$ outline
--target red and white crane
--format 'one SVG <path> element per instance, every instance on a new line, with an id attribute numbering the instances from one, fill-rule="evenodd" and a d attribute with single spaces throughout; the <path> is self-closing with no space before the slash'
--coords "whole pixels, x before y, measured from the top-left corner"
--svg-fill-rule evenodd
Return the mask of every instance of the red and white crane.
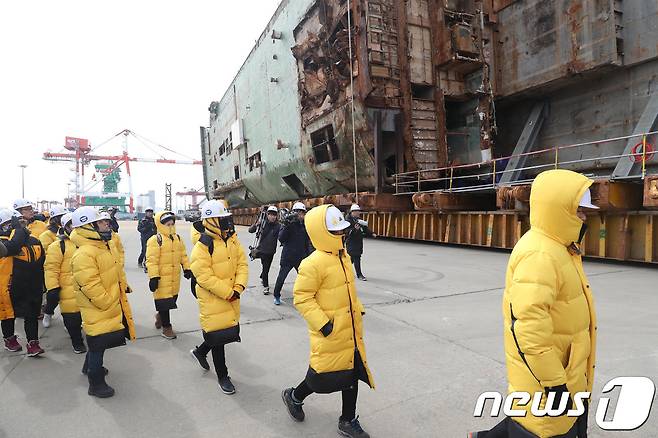
<path id="1" fill-rule="evenodd" d="M 202 161 L 193 159 L 182 160 L 163 158 L 138 158 L 128 155 L 128 136 L 132 136 L 144 144 L 148 142 L 158 147 L 177 154 L 183 155 L 171 149 L 150 141 L 128 129 L 125 129 L 93 149 L 88 140 L 67 136 L 64 148 L 72 152 L 47 152 L 43 153 L 43 159 L 49 161 L 56 161 L 75 162 L 75 207 L 79 206 L 86 193 L 84 183 L 85 167 L 93 161 L 108 161 L 112 164 L 101 173 L 103 177 L 93 185 L 96 185 L 122 165 L 125 165 L 129 184 L 129 212 L 134 214 L 134 197 L 131 174 L 130 162 L 138 162 L 160 164 L 202 165 Z M 123 153 L 119 155 L 102 155 L 92 154 L 92 152 L 120 135 L 123 135 Z"/>

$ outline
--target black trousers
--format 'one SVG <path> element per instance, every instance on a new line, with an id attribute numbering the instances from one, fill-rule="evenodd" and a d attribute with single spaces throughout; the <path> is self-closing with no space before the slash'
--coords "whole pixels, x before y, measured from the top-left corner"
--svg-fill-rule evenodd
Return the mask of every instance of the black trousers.
<path id="1" fill-rule="evenodd" d="M 62 315 L 64 324 L 69 335 L 73 346 L 80 346 L 84 345 L 82 334 L 82 321 L 80 312 L 75 313 L 63 313 Z"/>
<path id="2" fill-rule="evenodd" d="M 228 370 L 226 365 L 225 352 L 225 345 L 216 346 L 212 347 L 204 341 L 201 345 L 197 347 L 197 351 L 204 356 L 208 354 L 208 352 L 212 352 L 213 364 L 218 378 L 228 377 Z"/>
<path id="3" fill-rule="evenodd" d="M 264 287 L 269 287 L 269 272 L 274 258 L 274 254 L 264 254 L 260 256 L 262 267 L 262 271 L 260 276 L 262 283 Z"/>
<path id="4" fill-rule="evenodd" d="M 94 372 L 99 372 L 103 367 L 104 354 L 105 350 L 99 351 L 88 351 L 85 357 L 85 360 L 83 366 L 83 370 L 86 370 L 90 374 L 94 375 Z"/>
<path id="5" fill-rule="evenodd" d="M 357 255 L 359 256 L 351 256 L 351 259 L 355 269 L 357 277 L 362 277 L 363 275 L 361 269 L 361 255 Z"/>
<path id="6" fill-rule="evenodd" d="M 284 283 L 288 275 L 293 268 L 298 272 L 300 264 L 301 264 L 301 260 L 293 264 L 282 264 L 280 267 L 273 294 L 275 298 L 280 298 L 281 294 L 280 293 Z"/>
<path id="7" fill-rule="evenodd" d="M 352 387 L 342 391 L 342 411 L 340 419 L 344 421 L 352 421 L 356 416 L 356 408 L 358 393 L 358 381 L 355 381 Z M 293 396 L 296 401 L 303 402 L 303 400 L 313 392 L 309 387 L 305 379 L 297 386 L 293 392 Z"/>
<path id="8" fill-rule="evenodd" d="M 162 311 L 158 311 L 161 321 L 163 327 L 171 327 L 170 316 L 170 311 L 168 310 L 160 310 Z"/>
<path id="9" fill-rule="evenodd" d="M 38 332 L 38 318 L 41 312 L 41 302 L 34 300 L 26 300 L 22 305 L 24 312 L 24 328 L 27 340 L 30 341 L 37 340 L 39 339 Z"/>
<path id="10" fill-rule="evenodd" d="M 148 239 L 141 238 L 141 250 L 140 254 L 138 258 L 138 264 L 140 264 L 141 265 L 145 258 L 147 243 Z"/>
<path id="11" fill-rule="evenodd" d="M 12 337 L 15 333 L 15 319 L 14 318 L 0 321 L 0 323 L 2 334 L 5 339 Z"/>

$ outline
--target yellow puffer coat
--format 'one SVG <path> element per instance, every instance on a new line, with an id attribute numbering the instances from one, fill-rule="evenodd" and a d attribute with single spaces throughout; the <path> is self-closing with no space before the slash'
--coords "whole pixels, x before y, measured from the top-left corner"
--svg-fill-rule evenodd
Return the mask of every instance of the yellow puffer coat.
<path id="1" fill-rule="evenodd" d="M 28 224 L 27 228 L 30 232 L 30 234 L 38 239 L 40 238 L 41 234 L 42 234 L 46 231 L 48 226 L 47 223 L 39 220 L 35 220 Z"/>
<path id="2" fill-rule="evenodd" d="M 60 299 L 59 303 L 61 314 L 81 312 L 77 304 L 72 272 L 71 261 L 73 255 L 77 248 L 73 243 L 68 236 L 60 235 L 56 241 L 50 244 L 47 248 L 44 268 L 45 272 L 45 281 L 46 289 L 49 290 L 60 288 Z M 62 252 L 62 244 L 64 247 L 64 252 Z"/>
<path id="3" fill-rule="evenodd" d="M 10 295 L 10 287 L 13 268 L 13 256 L 0 257 L 0 320 L 9 320 L 15 317 Z M 0 239 L 4 241 L 9 239 L 3 235 Z"/>
<path id="4" fill-rule="evenodd" d="M 50 228 L 47 229 L 47 230 L 39 235 L 38 238 L 41 244 L 44 249 L 44 251 L 48 251 L 47 250 L 52 243 L 56 241 L 58 237 L 57 233 Z"/>
<path id="5" fill-rule="evenodd" d="M 120 345 L 119 338 L 123 335 L 134 340 L 135 336 L 134 326 L 131 309 L 125 291 L 121 286 L 121 278 L 125 276 L 109 244 L 101 240 L 99 234 L 90 227 L 84 226 L 75 229 L 71 235 L 71 241 L 78 247 L 73 256 L 71 262 L 77 303 L 80 309 L 83 322 L 83 328 L 87 336 L 88 343 L 91 351 L 96 351 L 102 348 L 109 348 Z"/>
<path id="6" fill-rule="evenodd" d="M 112 231 L 112 238 L 109 243 L 110 249 L 114 257 L 117 262 L 118 266 L 120 281 L 120 286 L 122 291 L 128 293 L 133 292 L 127 282 L 127 278 L 125 272 L 125 254 L 124 249 L 121 238 L 118 233 Z"/>
<path id="7" fill-rule="evenodd" d="M 229 342 L 239 341 L 240 299 L 230 301 L 234 291 L 242 293 L 248 282 L 248 265 L 244 250 L 235 234 L 224 240 L 218 227 L 212 219 L 203 221 L 206 231 L 195 245 L 191 254 L 191 269 L 197 281 L 196 289 L 197 299 L 200 310 L 200 321 L 204 334 L 204 339 L 213 346 Z"/>
<path id="8" fill-rule="evenodd" d="M 162 310 L 176 308 L 175 299 L 180 289 L 181 267 L 184 271 L 190 269 L 185 245 L 181 238 L 176 232 L 175 226 L 167 227 L 160 223 L 161 215 L 166 212 L 159 212 L 155 217 L 157 234 L 149 238 L 147 242 L 146 263 L 149 278 L 160 278 L 158 288 L 154 294 L 158 311 L 162 305 Z"/>
<path id="9" fill-rule="evenodd" d="M 354 383 L 355 349 L 359 353 L 365 369 L 365 375 L 359 374 L 359 378 L 374 388 L 374 382 L 367 363 L 363 332 L 362 314 L 365 310 L 357 295 L 351 261 L 344 248 L 342 237 L 331 234 L 326 228 L 325 217 L 329 205 L 322 205 L 311 210 L 305 217 L 305 225 L 309 236 L 316 250 L 302 262 L 294 286 L 294 305 L 307 322 L 310 341 L 310 366 L 306 378 L 309 385 L 315 392 L 326 393 L 345 389 Z M 333 331 L 326 337 L 319 331 L 328 321 L 333 321 Z"/>
<path id="10" fill-rule="evenodd" d="M 572 243 L 578 242 L 582 222 L 576 215 L 580 198 L 593 182 L 582 175 L 567 170 L 552 170 L 539 175 L 533 183 L 530 200 L 530 215 L 531 229 L 519 241 L 512 252 L 506 275 L 506 287 L 503 299 L 504 335 L 509 391 L 542 392 L 547 388 L 566 384 L 570 393 L 593 390 L 596 337 L 596 320 L 593 296 L 577 250 L 569 249 Z M 564 434 L 572 428 L 576 419 L 569 416 L 534 418 L 527 407 L 527 417 L 514 419 L 526 429 L 540 437 L 550 437 Z M 525 409 L 516 405 L 515 409 Z"/>
<path id="11" fill-rule="evenodd" d="M 122 240 L 118 233 L 114 232 L 112 234 L 111 244 L 114 246 L 115 254 L 118 258 L 119 263 L 123 270 L 125 267 L 125 252 L 124 247 L 122 243 Z"/>
<path id="12" fill-rule="evenodd" d="M 198 229 L 196 228 L 203 228 L 200 221 L 196 222 L 194 222 L 190 228 L 190 237 L 192 246 L 194 246 L 198 241 L 200 237 L 202 232 Z"/>

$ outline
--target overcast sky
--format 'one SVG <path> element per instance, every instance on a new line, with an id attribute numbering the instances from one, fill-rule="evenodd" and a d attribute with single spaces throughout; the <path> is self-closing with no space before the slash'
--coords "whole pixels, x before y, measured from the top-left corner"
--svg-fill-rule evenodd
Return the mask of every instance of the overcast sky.
<path id="1" fill-rule="evenodd" d="M 0 175 L 0 206 L 8 205 L 21 194 L 20 164 L 27 164 L 24 196 L 33 202 L 44 199 L 64 201 L 67 191 L 67 184 L 74 176 L 71 163 L 51 163 L 40 159 L 45 151 L 62 152 L 65 136 L 88 138 L 95 146 L 126 128 L 185 155 L 200 158 L 199 126 L 208 124 L 208 104 L 214 100 L 219 100 L 268 22 L 280 0 L 222 0 L 178 2 L 161 0 L 67 1 L 44 0 L 25 2 L 1 2 L 0 8 L 0 120 L 2 161 Z M 146 164 L 132 164 L 134 195 L 156 189 L 158 206 L 164 206 L 164 182 L 172 182 L 174 192 L 187 187 L 201 188 L 203 183 L 201 166 Z M 132 139 L 129 143 L 129 154 L 138 157 L 157 158 L 156 154 Z M 122 144 L 120 138 L 98 149 L 101 154 L 121 154 Z M 128 191 L 127 180 L 123 180 L 119 190 Z M 168 158 L 182 158 L 168 152 L 161 151 Z"/>

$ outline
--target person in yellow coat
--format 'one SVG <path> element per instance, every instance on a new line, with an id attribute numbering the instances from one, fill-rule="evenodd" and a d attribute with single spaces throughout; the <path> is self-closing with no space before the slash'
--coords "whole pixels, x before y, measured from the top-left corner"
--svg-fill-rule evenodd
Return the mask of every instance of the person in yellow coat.
<path id="1" fill-rule="evenodd" d="M 134 324 L 125 289 L 121 284 L 122 271 L 110 246 L 112 235 L 109 221 L 101 218 L 97 211 L 91 207 L 80 207 L 73 214 L 71 240 L 78 248 L 71 259 L 71 263 L 77 304 L 81 313 L 83 329 L 86 336 L 88 350 L 82 372 L 88 375 L 89 384 L 88 395 L 102 398 L 114 396 L 115 390 L 104 381 L 107 370 L 103 367 L 104 352 L 108 349 L 124 345 L 126 339 L 135 340 Z"/>
<path id="2" fill-rule="evenodd" d="M 117 262 L 118 270 L 120 278 L 120 285 L 122 290 L 126 293 L 131 293 L 132 291 L 127 282 L 127 278 L 125 272 L 125 250 L 120 235 L 112 227 L 111 217 L 109 213 L 105 211 L 99 212 L 99 220 L 107 220 L 110 225 L 112 236 L 109 242 L 109 247 Z"/>
<path id="3" fill-rule="evenodd" d="M 528 411 L 524 417 L 506 418 L 491 430 L 473 433 L 473 437 L 481 438 L 506 432 L 508 437 L 587 437 L 587 410 L 579 417 L 566 416 L 566 412 L 573 407 L 573 396 L 579 392 L 591 392 L 593 386 L 596 343 L 596 314 L 590 284 L 584 272 L 579 245 L 586 231 L 585 212 L 597 209 L 591 200 L 590 188 L 592 181 L 583 175 L 567 170 L 552 170 L 539 174 L 532 185 L 530 200 L 530 218 L 531 228 L 516 244 L 508 264 L 502 307 L 504 323 L 504 340 L 509 392 L 522 391 L 532 395 L 536 393 L 553 394 L 553 404 L 549 406 L 558 416 L 535 417 L 530 411 L 530 404 L 522 407 L 515 403 L 513 409 Z M 546 407 L 548 397 L 542 397 L 541 408 Z"/>
<path id="4" fill-rule="evenodd" d="M 48 253 L 48 249 L 52 243 L 59 239 L 59 235 L 63 233 L 61 220 L 68 211 L 63 206 L 55 205 L 49 211 L 49 224 L 47 230 L 39 236 L 39 240 L 46 254 L 46 262 L 47 264 Z M 49 308 L 48 300 L 49 294 L 47 293 L 44 298 L 44 304 L 42 308 L 43 318 L 42 323 L 45 329 L 46 328 L 50 327 L 55 308 L 57 305 L 58 298 L 56 298 L 56 294 L 50 294 L 51 303 Z"/>
<path id="5" fill-rule="evenodd" d="M 204 342 L 191 351 L 203 369 L 208 370 L 209 366 L 206 356 L 211 351 L 220 389 L 226 394 L 235 394 L 235 388 L 228 374 L 225 357 L 225 345 L 234 342 L 240 342 L 240 298 L 246 287 L 248 280 L 248 264 L 244 250 L 236 235 L 231 214 L 222 202 L 215 200 L 207 202 L 202 208 L 202 221 L 205 231 L 200 236 L 191 253 L 191 269 L 197 282 L 196 294 L 200 312 L 200 321 L 203 333 Z"/>
<path id="6" fill-rule="evenodd" d="M 183 270 L 185 278 L 189 280 L 192 276 L 184 242 L 176 232 L 175 224 L 176 216 L 171 210 L 157 213 L 155 219 L 157 234 L 148 239 L 146 253 L 146 263 L 149 280 L 149 288 L 153 294 L 157 313 L 155 325 L 157 329 L 162 329 L 162 336 L 167 339 L 175 339 L 176 335 L 172 327 L 170 319 L 170 309 L 177 309 L 177 301 L 180 284 L 181 269 Z"/>
<path id="7" fill-rule="evenodd" d="M 62 228 L 61 221 L 62 216 L 68 212 L 64 207 L 58 205 L 54 205 L 49 211 L 49 220 L 47 228 L 41 235 L 37 236 L 42 245 L 45 251 L 57 238 L 60 232 L 61 226 Z"/>
<path id="8" fill-rule="evenodd" d="M 350 259 L 344 247 L 344 232 L 351 225 L 334 205 L 322 205 L 312 209 L 305 217 L 305 227 L 316 251 L 302 261 L 293 291 L 295 306 L 307 323 L 310 342 L 310 363 L 305 379 L 295 388 L 283 389 L 282 398 L 290 415 L 295 421 L 303 421 L 305 417 L 302 405 L 306 397 L 313 393 L 330 393 L 342 391 L 342 413 L 338 421 L 338 432 L 344 436 L 366 438 L 370 435 L 362 429 L 356 414 L 356 408 L 359 379 L 374 389 L 374 382 L 367 363 L 363 333 L 362 315 L 366 312 L 357 295 Z"/>
<path id="9" fill-rule="evenodd" d="M 31 232 L 29 233 L 37 239 L 39 239 L 40 235 L 47 230 L 47 224 L 40 220 L 35 219 L 35 213 L 32 204 L 28 200 L 22 199 L 16 199 L 13 204 L 13 208 L 19 212 L 27 223 L 27 229 Z"/>
<path id="10" fill-rule="evenodd" d="M 45 273 L 45 283 L 47 291 L 47 301 L 44 316 L 44 326 L 47 317 L 51 321 L 55 308 L 59 305 L 65 327 L 71 339 L 73 351 L 78 355 L 87 352 L 82 336 L 82 321 L 79 307 L 78 307 L 74 289 L 71 262 L 73 255 L 77 248 L 69 238 L 73 230 L 72 223 L 73 213 L 65 213 L 61 219 L 62 231 L 55 242 L 51 243 L 46 250 Z"/>

